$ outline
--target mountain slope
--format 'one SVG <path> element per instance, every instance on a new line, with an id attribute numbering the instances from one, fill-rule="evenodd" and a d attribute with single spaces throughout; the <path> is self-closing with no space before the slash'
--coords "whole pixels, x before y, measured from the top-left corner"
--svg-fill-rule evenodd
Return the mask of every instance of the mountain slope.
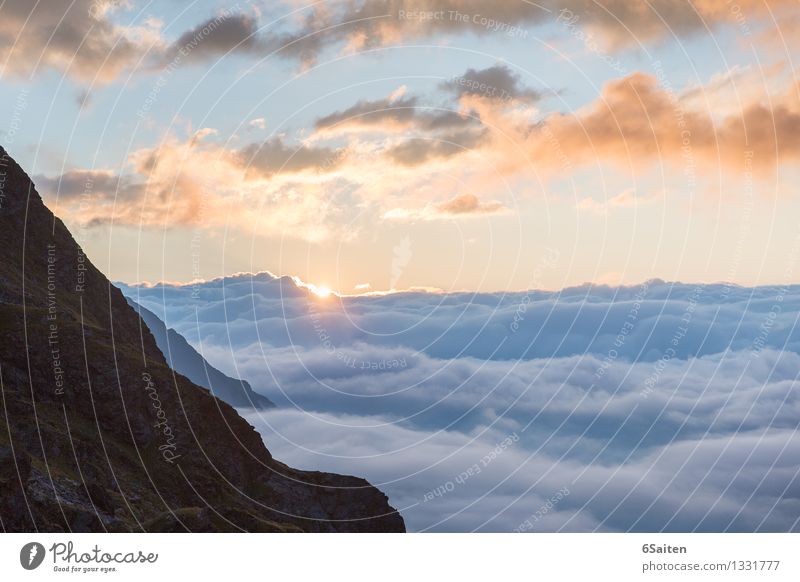
<path id="1" fill-rule="evenodd" d="M 231 378 L 212 366 L 199 352 L 192 347 L 184 337 L 175 330 L 167 327 L 161 319 L 151 311 L 141 306 L 127 296 L 128 303 L 141 317 L 153 335 L 159 348 L 172 369 L 186 377 L 199 386 L 207 388 L 218 398 L 235 407 L 245 408 L 268 409 L 276 406 L 266 397 L 253 391 L 249 383 L 244 380 Z"/>
<path id="2" fill-rule="evenodd" d="M 0 383 L 3 413 L 0 417 L 0 528 L 10 531 L 404 531 L 403 521 L 382 493 L 360 478 L 295 470 L 273 459 L 258 433 L 228 405 L 169 368 L 151 333 L 117 288 L 89 262 L 62 222 L 45 207 L 28 176 L 0 147 Z"/>

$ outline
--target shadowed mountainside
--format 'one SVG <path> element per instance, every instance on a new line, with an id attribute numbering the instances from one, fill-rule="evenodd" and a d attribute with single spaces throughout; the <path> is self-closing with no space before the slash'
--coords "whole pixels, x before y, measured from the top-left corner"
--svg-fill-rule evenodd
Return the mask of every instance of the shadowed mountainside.
<path id="1" fill-rule="evenodd" d="M 185 376 L 197 385 L 207 388 L 218 398 L 235 407 L 245 408 L 266 409 L 272 408 L 276 405 L 266 397 L 253 391 L 248 381 L 229 377 L 214 367 L 196 350 L 188 342 L 182 335 L 172 328 L 167 328 L 163 321 L 153 312 L 141 306 L 128 297 L 127 302 L 141 317 L 153 335 L 159 348 L 172 369 Z"/>
<path id="2" fill-rule="evenodd" d="M 27 175 L 0 147 L 0 380 L 3 414 L 0 418 L 0 526 L 6 531 L 403 531 L 403 518 L 389 505 L 386 496 L 361 478 L 295 470 L 272 458 L 258 433 L 232 407 L 170 369 L 151 332 L 120 292 L 89 262 L 62 222 L 46 208 Z"/>

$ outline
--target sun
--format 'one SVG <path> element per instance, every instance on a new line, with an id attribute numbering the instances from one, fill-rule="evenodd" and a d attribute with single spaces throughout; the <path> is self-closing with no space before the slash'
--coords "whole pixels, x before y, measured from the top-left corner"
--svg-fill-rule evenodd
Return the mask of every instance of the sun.
<path id="1" fill-rule="evenodd" d="M 326 298 L 330 296 L 332 292 L 329 287 L 323 286 L 311 286 L 311 291 L 321 298 Z"/>
<path id="2" fill-rule="evenodd" d="M 304 281 L 298 277 L 291 277 L 297 287 L 306 290 L 321 299 L 326 299 L 336 294 L 330 287 L 325 284 L 318 285 Z"/>

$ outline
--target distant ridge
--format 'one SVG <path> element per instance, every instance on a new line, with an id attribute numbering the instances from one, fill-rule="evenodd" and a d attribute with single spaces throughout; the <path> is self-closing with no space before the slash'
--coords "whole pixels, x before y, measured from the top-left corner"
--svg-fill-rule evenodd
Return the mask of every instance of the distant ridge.
<path id="1" fill-rule="evenodd" d="M 163 321 L 154 313 L 138 304 L 127 296 L 128 304 L 137 311 L 153 334 L 157 344 L 167 361 L 174 370 L 188 378 L 197 385 L 207 388 L 217 397 L 235 407 L 242 408 L 268 409 L 275 407 L 274 403 L 266 397 L 253 391 L 248 381 L 229 377 L 214 367 L 196 350 L 188 342 L 182 335 L 172 328 L 167 328 Z"/>

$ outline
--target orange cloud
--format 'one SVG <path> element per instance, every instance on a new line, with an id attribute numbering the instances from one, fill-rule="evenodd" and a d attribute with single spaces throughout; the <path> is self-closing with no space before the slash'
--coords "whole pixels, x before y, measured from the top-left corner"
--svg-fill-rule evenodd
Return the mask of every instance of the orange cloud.
<path id="1" fill-rule="evenodd" d="M 288 146 L 281 140 L 252 145 L 237 151 L 228 150 L 214 142 L 204 142 L 202 138 L 214 134 L 212 130 L 202 129 L 183 141 L 169 137 L 156 147 L 136 151 L 128 159 L 129 171 L 120 174 L 107 169 L 73 170 L 56 177 L 36 176 L 34 180 L 43 196 L 65 220 L 89 226 L 108 224 L 147 228 L 221 228 L 227 226 L 315 241 L 326 239 L 339 230 L 345 237 L 353 235 L 343 227 L 348 223 L 349 199 L 336 197 L 334 187 L 325 179 L 325 172 L 333 169 L 340 160 L 328 167 L 325 161 L 326 149 L 309 151 Z M 304 152 L 299 158 L 295 155 L 298 149 Z"/>
<path id="2" fill-rule="evenodd" d="M 600 214 L 606 214 L 612 209 L 638 206 L 642 205 L 655 203 L 662 198 L 662 194 L 658 193 L 649 195 L 638 195 L 635 189 L 629 188 L 603 202 L 595 200 L 594 198 L 588 197 L 581 200 L 577 205 L 577 209 L 591 211 Z"/>
<path id="3" fill-rule="evenodd" d="M 506 208 L 501 203 L 496 201 L 484 203 L 474 194 L 463 194 L 436 206 L 436 210 L 442 214 L 457 215 L 480 214 L 489 214 L 499 212 Z"/>
<path id="4" fill-rule="evenodd" d="M 720 166 L 741 168 L 746 158 L 750 158 L 755 170 L 771 171 L 780 163 L 796 161 L 800 155 L 800 140 L 796 139 L 800 125 L 800 105 L 796 88 L 779 96 L 745 104 L 738 111 L 715 121 L 713 112 L 690 106 L 680 95 L 661 85 L 654 75 L 635 73 L 622 79 L 609 82 L 592 104 L 572 114 L 553 113 L 535 125 L 521 131 L 516 124 L 499 113 L 483 108 L 481 118 L 491 121 L 495 137 L 490 147 L 504 152 L 497 156 L 507 173 L 535 168 L 548 172 L 556 172 L 582 165 L 616 163 L 637 172 L 648 162 L 684 166 L 696 173 L 701 162 L 707 168 Z"/>
<path id="5" fill-rule="evenodd" d="M 37 2 L 26 0 L 7 0 L 0 5 L 0 62 L 4 63 L 0 74 L 5 77 L 9 75 L 29 75 L 48 68 L 64 71 L 77 78 L 105 82 L 112 80 L 149 50 L 161 48 L 160 32 L 154 20 L 143 26 L 118 26 L 111 21 L 110 14 L 125 3 L 99 0 L 56 0 Z"/>
<path id="6" fill-rule="evenodd" d="M 395 208 L 385 213 L 382 218 L 399 221 L 428 220 L 436 220 L 496 214 L 507 212 L 508 208 L 499 201 L 482 202 L 475 194 L 468 193 L 457 196 L 440 204 L 430 204 L 421 209 L 411 208 Z"/>
<path id="7" fill-rule="evenodd" d="M 459 111 L 431 111 L 418 107 L 408 109 L 405 132 L 393 131 L 395 119 L 377 121 L 368 141 L 356 131 L 345 146 L 326 146 L 324 133 L 309 143 L 292 144 L 279 136 L 230 151 L 212 140 L 213 130 L 203 128 L 184 141 L 169 138 L 157 147 L 136 151 L 129 159 L 130 171 L 121 175 L 106 170 L 69 172 L 57 178 L 36 178 L 52 201 L 56 196 L 73 220 L 90 223 L 112 222 L 139 226 L 221 226 L 231 222 L 247 228 L 319 241 L 334 234 L 353 237 L 352 215 L 367 208 L 377 218 L 400 220 L 428 220 L 485 215 L 509 211 L 493 198 L 501 188 L 513 195 L 507 180 L 521 178 L 534 186 L 541 175 L 573 174 L 581 166 L 617 165 L 637 177 L 659 163 L 712 178 L 749 168 L 756 172 L 774 171 L 777 165 L 800 159 L 800 103 L 797 84 L 778 94 L 748 95 L 749 100 L 739 107 L 726 108 L 723 113 L 702 109 L 702 86 L 678 93 L 656 75 L 637 73 L 609 82 L 594 101 L 573 113 L 542 114 L 524 101 L 513 104 L 469 93 L 457 96 Z M 463 131 L 449 132 L 437 121 L 447 113 L 467 124 Z M 329 116 L 332 124 L 346 123 L 354 112 L 348 110 Z M 634 200 L 629 196 L 609 201 L 609 206 L 622 206 Z M 463 183 L 470 183 L 469 195 L 457 191 Z M 409 207 L 408 192 L 419 200 Z M 392 99 L 413 99 L 398 93 Z M 87 194 L 85 184 L 90 177 L 92 185 Z M 646 191 L 636 201 L 648 200 Z"/>

